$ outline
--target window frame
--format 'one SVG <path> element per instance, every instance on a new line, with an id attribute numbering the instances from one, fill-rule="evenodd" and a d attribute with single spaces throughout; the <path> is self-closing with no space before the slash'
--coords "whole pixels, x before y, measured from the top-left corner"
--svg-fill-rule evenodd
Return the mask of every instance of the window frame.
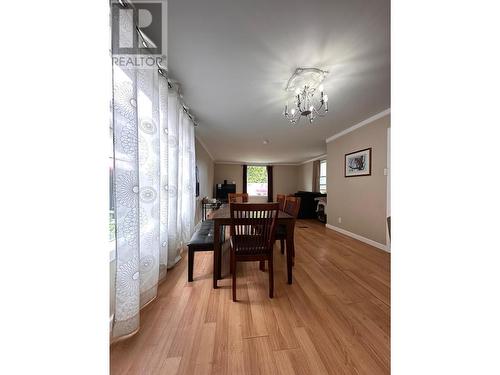
<path id="1" fill-rule="evenodd" d="M 269 193 L 269 177 L 267 173 L 267 166 L 263 165 L 247 165 L 247 171 L 246 180 L 247 192 L 249 197 L 256 197 L 258 198 L 263 197 L 267 197 Z M 262 168 L 263 168 L 266 174 L 266 183 L 265 181 L 266 187 L 266 194 L 264 195 L 254 195 L 250 194 L 249 189 L 249 184 L 248 180 L 250 173 L 249 174 L 250 169 L 255 167 Z"/>
<path id="2" fill-rule="evenodd" d="M 320 193 L 325 194 L 327 193 L 327 161 L 326 159 L 322 159 L 321 161 L 320 159 L 319 178 L 319 187 Z M 325 174 L 323 176 L 321 173 L 323 163 L 325 165 L 324 170 Z M 325 183 L 323 184 L 321 183 L 321 179 L 323 178 L 325 179 Z M 322 186 L 324 186 L 324 189 L 322 189 Z"/>

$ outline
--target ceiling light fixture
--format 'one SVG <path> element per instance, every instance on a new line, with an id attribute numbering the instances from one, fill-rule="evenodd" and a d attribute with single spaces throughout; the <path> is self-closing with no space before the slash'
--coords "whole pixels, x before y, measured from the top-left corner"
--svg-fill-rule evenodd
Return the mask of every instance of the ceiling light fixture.
<path id="1" fill-rule="evenodd" d="M 293 125 L 300 121 L 301 117 L 306 117 L 311 124 L 316 117 L 324 117 L 328 111 L 328 95 L 324 94 L 324 89 L 322 83 L 329 71 L 327 71 L 316 68 L 297 68 L 294 73 L 288 81 L 286 86 L 285 91 L 294 93 L 294 104 L 289 112 L 288 103 L 285 106 L 283 114 Z M 320 97 L 316 100 L 315 93 L 317 89 L 320 93 Z"/>

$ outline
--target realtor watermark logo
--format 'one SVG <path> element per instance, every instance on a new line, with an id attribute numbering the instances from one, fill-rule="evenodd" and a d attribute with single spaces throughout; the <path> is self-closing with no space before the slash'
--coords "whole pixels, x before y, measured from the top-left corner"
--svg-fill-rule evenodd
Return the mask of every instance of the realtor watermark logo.
<path id="1" fill-rule="evenodd" d="M 167 5 L 162 0 L 156 1 L 152 0 L 146 1 L 135 0 L 133 3 L 125 0 L 112 0 L 111 5 L 112 27 L 112 53 L 113 63 L 123 68 L 157 69 L 162 61 L 162 51 L 163 7 Z"/>

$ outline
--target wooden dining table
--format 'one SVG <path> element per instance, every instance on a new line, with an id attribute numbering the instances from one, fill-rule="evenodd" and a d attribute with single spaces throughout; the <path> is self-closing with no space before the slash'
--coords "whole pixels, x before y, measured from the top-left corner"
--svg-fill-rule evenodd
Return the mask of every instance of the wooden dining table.
<path id="1" fill-rule="evenodd" d="M 213 272 L 213 288 L 217 289 L 217 281 L 222 278 L 222 258 L 221 229 L 225 226 L 229 226 L 231 223 L 229 204 L 224 204 L 212 213 L 211 218 L 214 222 L 214 243 Z M 287 280 L 288 284 L 292 284 L 292 269 L 294 253 L 294 234 L 295 218 L 292 216 L 282 211 L 279 211 L 277 221 L 277 225 L 283 224 L 286 228 L 286 251 L 287 273 Z"/>

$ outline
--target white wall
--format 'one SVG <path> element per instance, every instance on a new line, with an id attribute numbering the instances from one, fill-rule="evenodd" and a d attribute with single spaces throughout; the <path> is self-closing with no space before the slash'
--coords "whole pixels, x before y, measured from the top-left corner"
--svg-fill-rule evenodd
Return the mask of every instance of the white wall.
<path id="1" fill-rule="evenodd" d="M 313 190 L 313 161 L 300 165 L 298 168 L 298 190 L 312 192 Z"/>
<path id="2" fill-rule="evenodd" d="M 390 114 L 364 126 L 333 140 L 327 144 L 327 191 L 328 195 L 327 216 L 328 224 L 334 226 L 384 245 L 386 244 L 386 232 L 387 224 L 386 220 L 387 206 L 387 177 L 383 174 L 387 166 L 387 130 L 390 126 Z M 344 156 L 348 153 L 372 147 L 372 157 L 371 161 L 372 171 L 370 176 L 344 177 Z"/>
<path id="3" fill-rule="evenodd" d="M 214 180 L 214 184 L 223 184 L 226 179 L 228 183 L 236 183 L 236 192 L 242 192 L 243 186 L 243 180 L 242 178 L 243 174 L 242 169 L 242 165 L 236 164 L 221 164 L 217 163 L 215 165 Z"/>
<path id="4" fill-rule="evenodd" d="M 276 194 L 293 194 L 298 191 L 299 181 L 299 170 L 300 166 L 276 165 L 273 168 L 273 189 L 274 199 L 276 196 Z"/>

